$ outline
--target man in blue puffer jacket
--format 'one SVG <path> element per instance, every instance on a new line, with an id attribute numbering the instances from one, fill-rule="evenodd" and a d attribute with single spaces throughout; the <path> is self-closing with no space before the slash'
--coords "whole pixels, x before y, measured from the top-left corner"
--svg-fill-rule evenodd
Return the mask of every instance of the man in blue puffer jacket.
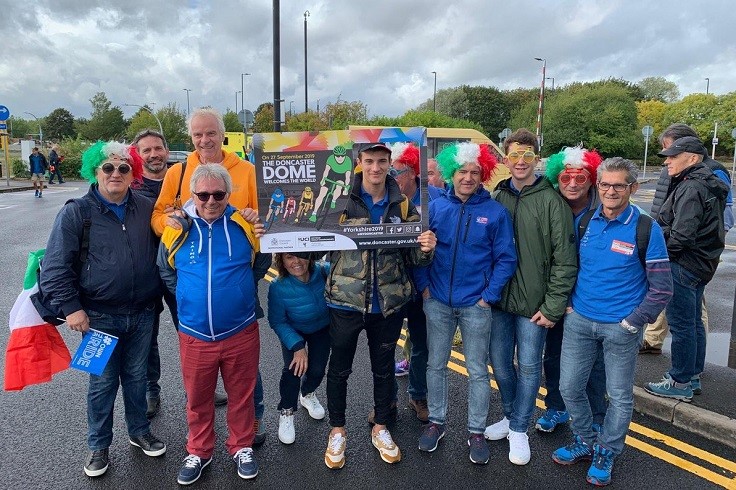
<path id="1" fill-rule="evenodd" d="M 228 439 L 225 444 L 236 463 L 238 475 L 245 479 L 255 478 L 259 470 L 252 451 L 255 415 L 253 399 L 259 360 L 259 334 L 255 311 L 255 291 L 251 266 L 258 247 L 257 238 L 263 235 L 263 225 L 249 223 L 228 201 L 232 188 L 232 181 L 226 169 L 218 164 L 200 164 L 193 173 L 190 184 L 193 197 L 182 207 L 187 217 L 181 219 L 181 230 L 167 226 L 162 237 L 158 260 L 161 276 L 169 290 L 176 295 L 179 321 L 178 331 L 183 378 L 187 399 L 187 420 L 189 428 L 186 457 L 178 475 L 178 483 L 186 485 L 197 481 L 203 468 L 211 462 L 215 439 L 214 422 L 214 395 L 219 370 L 230 400 L 227 410 Z M 248 218 L 252 223 L 258 220 L 255 210 Z"/>
<path id="2" fill-rule="evenodd" d="M 444 179 L 452 184 L 441 196 L 432 200 L 429 207 L 430 228 L 437 236 L 436 256 L 431 265 L 416 274 L 417 288 L 423 292 L 429 353 L 427 375 L 429 422 L 424 428 L 419 440 L 419 450 L 433 452 L 444 435 L 448 400 L 447 365 L 456 328 L 460 328 L 469 380 L 468 421 L 470 460 L 477 464 L 487 464 L 490 452 L 483 436 L 490 399 L 489 374 L 487 368 L 491 327 L 491 305 L 500 301 L 502 290 L 515 271 L 517 262 L 511 218 L 507 210 L 493 199 L 481 183 L 490 179 L 496 160 L 485 145 L 458 143 L 442 151 L 437 157 L 439 167 Z"/>

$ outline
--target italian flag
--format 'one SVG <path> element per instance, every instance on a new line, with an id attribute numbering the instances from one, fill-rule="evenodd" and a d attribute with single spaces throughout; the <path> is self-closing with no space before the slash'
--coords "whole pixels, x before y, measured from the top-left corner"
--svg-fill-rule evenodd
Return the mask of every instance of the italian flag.
<path id="1" fill-rule="evenodd" d="M 31 295 L 38 291 L 37 276 L 40 261 L 43 257 L 45 249 L 29 253 L 28 264 L 24 280 L 23 289 L 10 312 L 9 324 L 10 332 L 6 353 L 4 390 L 9 391 L 18 391 L 29 385 L 42 383 L 50 381 L 53 375 L 68 368 L 71 361 L 70 353 L 56 327 L 46 322 L 41 318 L 30 300 Z"/>

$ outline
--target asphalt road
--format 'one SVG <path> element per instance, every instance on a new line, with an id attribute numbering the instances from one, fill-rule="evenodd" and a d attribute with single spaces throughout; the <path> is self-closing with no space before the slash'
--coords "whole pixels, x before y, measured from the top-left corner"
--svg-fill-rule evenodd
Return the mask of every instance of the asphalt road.
<path id="1" fill-rule="evenodd" d="M 234 465 L 225 451 L 225 408 L 217 409 L 217 443 L 214 460 L 195 487 L 200 488 L 326 488 L 495 488 L 564 489 L 589 488 L 584 478 L 588 466 L 584 463 L 571 467 L 561 467 L 550 461 L 550 452 L 569 441 L 571 432 L 565 427 L 550 435 L 530 430 L 532 460 L 527 466 L 517 467 L 508 462 L 506 441 L 491 443 L 491 462 L 485 466 L 473 465 L 468 461 L 465 426 L 467 389 L 460 349 L 454 354 L 450 382 L 449 432 L 434 454 L 420 453 L 416 447 L 420 424 L 406 407 L 406 378 L 400 380 L 400 416 L 392 432 L 405 457 L 396 466 L 383 463 L 372 446 L 365 417 L 372 404 L 370 372 L 365 343 L 361 342 L 349 388 L 347 465 L 340 471 L 330 471 L 322 462 L 329 428 L 326 421 L 312 421 L 303 409 L 296 416 L 297 440 L 291 447 L 277 441 L 278 378 L 282 365 L 279 342 L 272 330 L 263 321 L 261 368 L 264 378 L 268 440 L 256 453 L 261 474 L 249 483 L 236 477 Z M 51 383 L 29 387 L 21 392 L 0 394 L 0 488 L 176 488 L 176 474 L 185 454 L 186 423 L 177 342 L 170 319 L 165 312 L 161 330 L 163 410 L 152 422 L 152 431 L 168 443 L 168 452 L 160 458 L 148 458 L 127 442 L 121 398 L 117 400 L 110 470 L 102 478 L 90 479 L 81 472 L 86 450 L 85 375 L 71 369 L 57 375 Z M 613 488 L 701 489 L 712 488 L 736 488 L 736 452 L 652 419 L 635 415 L 626 451 L 616 461 Z M 0 290 L 0 348 L 4 351 L 7 340 L 6 318 L 20 288 L 28 250 L 44 247 L 52 221 L 66 199 L 83 194 L 85 187 L 67 185 L 46 191 L 43 199 L 35 199 L 32 192 L 0 194 L 0 269 L 5 271 Z M 734 281 L 732 269 L 724 268 L 709 291 L 714 331 L 729 331 Z M 493 389 L 489 423 L 501 417 L 499 393 Z M 61 326 L 61 331 L 71 351 L 78 345 L 80 337 Z M 325 404 L 324 382 L 316 393 Z M 264 281 L 260 296 L 265 301 L 267 285 Z M 720 289 L 725 289 L 723 306 L 717 294 Z"/>

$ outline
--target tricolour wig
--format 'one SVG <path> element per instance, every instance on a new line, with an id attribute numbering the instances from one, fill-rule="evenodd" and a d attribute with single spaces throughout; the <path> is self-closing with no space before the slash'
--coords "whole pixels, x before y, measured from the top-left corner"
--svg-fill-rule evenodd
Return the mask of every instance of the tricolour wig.
<path id="1" fill-rule="evenodd" d="M 566 169 L 574 169 L 585 170 L 589 175 L 591 182 L 595 182 L 597 177 L 597 169 L 603 159 L 601 155 L 595 150 L 588 150 L 580 146 L 575 147 L 567 147 L 557 153 L 552 155 L 547 159 L 545 174 L 549 181 L 556 187 L 558 187 L 558 176 Z"/>
<path id="2" fill-rule="evenodd" d="M 443 179 L 447 182 L 451 181 L 456 171 L 463 166 L 470 163 L 479 165 L 481 172 L 481 181 L 485 182 L 490 179 L 498 163 L 496 158 L 490 150 L 488 145 L 480 145 L 475 143 L 465 142 L 460 142 L 452 145 L 441 151 L 436 157 L 439 169 Z"/>
<path id="3" fill-rule="evenodd" d="M 86 179 L 91 183 L 97 183 L 96 170 L 107 159 L 114 155 L 126 160 L 131 166 L 134 181 L 141 181 L 143 173 L 143 161 L 134 146 L 112 141 L 106 142 L 98 141 L 82 153 L 82 164 L 80 172 L 81 176 Z"/>
<path id="4" fill-rule="evenodd" d="M 416 175 L 420 175 L 420 158 L 419 149 L 412 142 L 399 142 L 391 145 L 391 163 L 403 163 L 412 169 Z"/>

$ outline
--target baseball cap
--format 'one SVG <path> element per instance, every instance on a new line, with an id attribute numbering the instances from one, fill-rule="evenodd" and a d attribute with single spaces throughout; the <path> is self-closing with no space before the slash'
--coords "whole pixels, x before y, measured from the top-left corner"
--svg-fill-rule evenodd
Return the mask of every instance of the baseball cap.
<path id="1" fill-rule="evenodd" d="M 680 154 L 686 152 L 702 155 L 706 155 L 707 151 L 700 140 L 696 137 L 692 136 L 686 136 L 676 140 L 666 149 L 658 153 L 658 156 L 662 157 L 675 156 Z"/>
<path id="2" fill-rule="evenodd" d="M 358 154 L 362 153 L 360 152 L 379 150 L 384 150 L 390 154 L 391 152 L 390 148 L 388 147 L 386 143 L 380 142 L 373 142 L 369 143 L 363 143 L 358 146 Z"/>

